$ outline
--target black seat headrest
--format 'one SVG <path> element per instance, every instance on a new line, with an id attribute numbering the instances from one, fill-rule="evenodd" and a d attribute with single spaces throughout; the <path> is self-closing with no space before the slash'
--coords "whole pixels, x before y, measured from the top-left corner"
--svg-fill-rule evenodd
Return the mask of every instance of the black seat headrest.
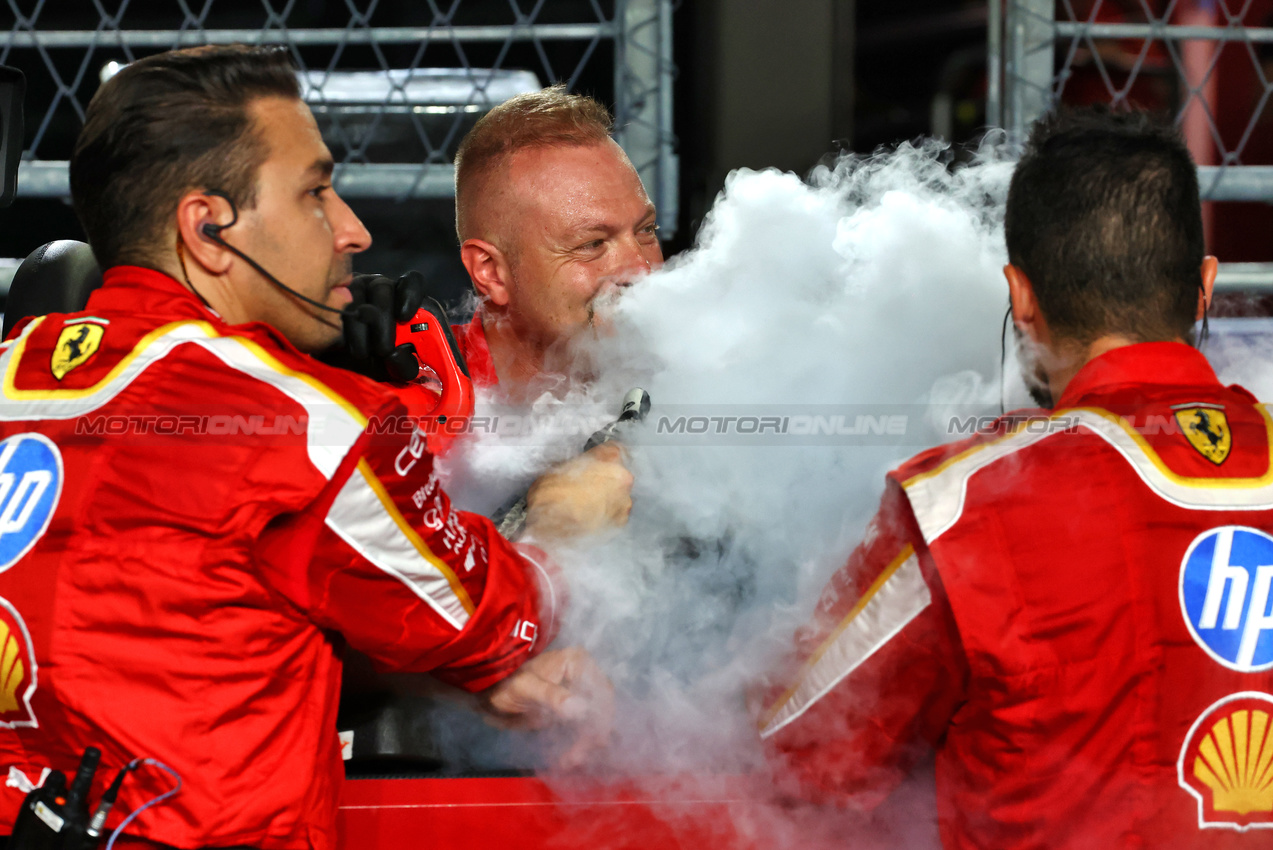
<path id="1" fill-rule="evenodd" d="M 14 274 L 4 309 L 3 337 L 7 339 L 14 326 L 23 318 L 54 313 L 74 312 L 84 308 L 91 292 L 102 285 L 102 275 L 90 248 L 86 243 L 70 240 L 58 240 L 43 245 L 30 254 L 20 265 Z"/>

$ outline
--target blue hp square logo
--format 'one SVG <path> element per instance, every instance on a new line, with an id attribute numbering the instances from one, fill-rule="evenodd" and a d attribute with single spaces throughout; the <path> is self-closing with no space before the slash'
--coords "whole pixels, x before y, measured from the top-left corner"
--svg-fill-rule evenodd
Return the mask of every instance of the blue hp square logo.
<path id="1" fill-rule="evenodd" d="M 63 475 L 62 459 L 57 446 L 41 434 L 24 433 L 0 441 L 0 571 L 7 569 L 25 555 L 46 530 L 60 498 Z"/>
<path id="2" fill-rule="evenodd" d="M 1210 656 L 1225 667 L 1241 672 L 1255 672 L 1273 668 L 1273 593 L 1273 536 L 1252 527 L 1227 526 L 1208 531 L 1195 539 L 1186 553 L 1181 568 L 1179 594 L 1185 621 L 1193 637 Z"/>

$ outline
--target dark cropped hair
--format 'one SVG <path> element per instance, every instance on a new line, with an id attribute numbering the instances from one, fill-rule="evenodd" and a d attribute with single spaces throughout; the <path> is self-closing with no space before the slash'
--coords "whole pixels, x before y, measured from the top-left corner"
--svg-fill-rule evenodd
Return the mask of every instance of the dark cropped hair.
<path id="1" fill-rule="evenodd" d="M 127 65 L 101 87 L 91 101 L 70 162 L 70 183 L 73 206 L 102 268 L 123 264 L 154 265 L 165 249 L 162 242 L 172 223 L 179 199 L 191 189 L 215 188 L 226 192 L 241 210 L 254 207 L 257 172 L 269 153 L 246 110 L 249 103 L 260 97 L 301 98 L 292 58 L 282 48 L 232 45 L 199 47 L 153 55 Z"/>
<path id="2" fill-rule="evenodd" d="M 1091 109 L 1050 114 L 1036 122 L 1010 184 L 1005 224 L 1009 261 L 1023 270 L 1032 282 L 1043 315 L 1056 335 L 1084 343 L 1113 332 L 1141 341 L 1192 339 L 1205 249 L 1196 167 L 1178 131 L 1142 113 L 1115 113 Z"/>

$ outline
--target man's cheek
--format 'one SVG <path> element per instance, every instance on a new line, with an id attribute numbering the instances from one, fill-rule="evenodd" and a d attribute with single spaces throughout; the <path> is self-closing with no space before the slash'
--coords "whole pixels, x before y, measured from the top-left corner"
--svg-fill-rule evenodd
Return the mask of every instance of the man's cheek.
<path id="1" fill-rule="evenodd" d="M 575 314 L 579 319 L 576 326 L 592 326 L 605 317 L 605 312 L 602 302 L 602 294 L 600 290 L 592 290 L 577 308 Z"/>
<path id="2" fill-rule="evenodd" d="M 613 329 L 614 324 L 613 320 L 618 301 L 621 296 L 623 288 L 603 288 L 588 304 L 588 324 L 599 333 L 604 335 L 610 333 Z"/>

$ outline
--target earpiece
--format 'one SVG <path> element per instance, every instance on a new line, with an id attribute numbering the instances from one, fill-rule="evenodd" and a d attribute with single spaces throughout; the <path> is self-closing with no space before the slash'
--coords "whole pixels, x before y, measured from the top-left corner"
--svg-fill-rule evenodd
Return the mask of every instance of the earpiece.
<path id="1" fill-rule="evenodd" d="M 205 196 L 221 198 L 229 203 L 233 217 L 231 221 L 224 225 L 219 225 L 213 222 L 205 222 L 200 225 L 199 230 L 202 235 L 214 242 L 221 245 L 225 244 L 221 237 L 221 231 L 237 223 L 238 219 L 238 210 L 233 200 L 223 191 L 214 189 L 203 192 Z"/>

